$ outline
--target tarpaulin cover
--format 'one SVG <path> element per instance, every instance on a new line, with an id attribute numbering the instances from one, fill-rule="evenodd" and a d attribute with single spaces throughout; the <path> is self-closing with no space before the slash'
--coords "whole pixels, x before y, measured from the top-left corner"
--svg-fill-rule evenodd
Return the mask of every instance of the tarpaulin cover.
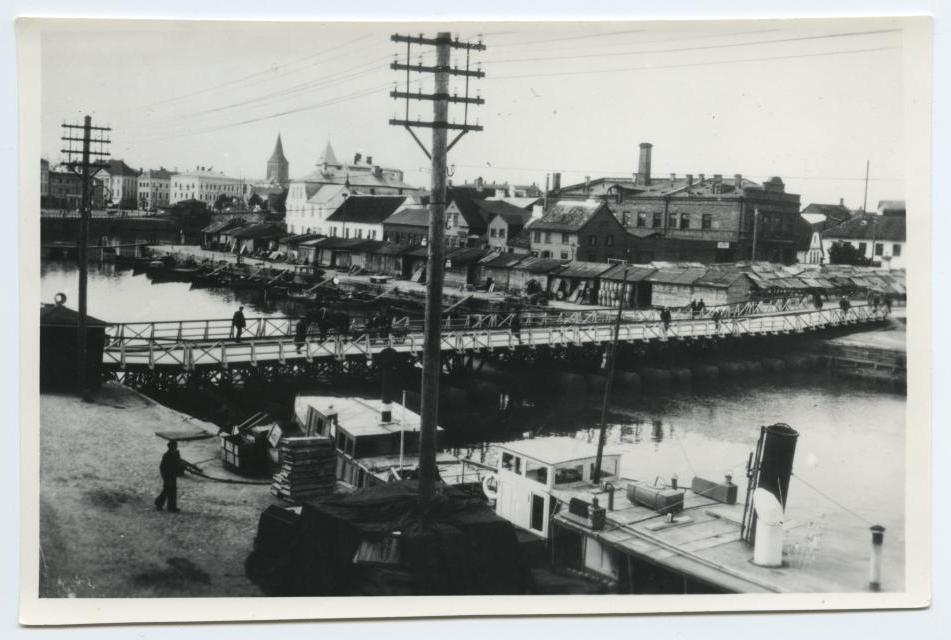
<path id="1" fill-rule="evenodd" d="M 263 513 L 253 551 L 246 561 L 246 573 L 268 595 L 295 596 L 390 595 L 459 595 L 524 594 L 527 590 L 531 576 L 522 565 L 514 526 L 494 513 L 483 501 L 446 486 L 434 501 L 426 518 L 420 514 L 416 481 L 406 480 L 360 490 L 350 494 L 330 496 L 305 503 L 298 518 L 274 531 L 274 516 Z M 362 542 L 380 540 L 398 531 L 402 547 L 399 565 L 354 564 L 354 556 Z"/>

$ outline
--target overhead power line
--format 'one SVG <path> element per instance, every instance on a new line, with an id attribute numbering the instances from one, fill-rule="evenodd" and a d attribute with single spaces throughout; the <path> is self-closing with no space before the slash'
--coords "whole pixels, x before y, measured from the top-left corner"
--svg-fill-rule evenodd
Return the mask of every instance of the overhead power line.
<path id="1" fill-rule="evenodd" d="M 900 32 L 900 29 L 888 29 L 859 32 L 850 32 L 755 41 L 751 42 L 730 43 L 685 47 L 605 53 L 595 53 L 575 55 L 564 55 L 544 57 L 523 58 L 490 61 L 485 64 L 502 64 L 553 60 L 640 55 L 650 53 L 670 53 L 731 48 L 787 43 L 805 41 L 887 34 Z"/>
<path id="2" fill-rule="evenodd" d="M 505 75 L 491 75 L 485 79 L 490 80 L 505 80 L 544 77 L 571 76 L 624 72 L 647 71 L 680 68 L 710 66 L 718 65 L 783 60 L 864 53 L 900 49 L 898 45 L 892 46 L 850 50 L 841 50 L 808 54 L 794 54 L 782 56 L 773 56 L 715 61 L 658 65 L 646 65 L 635 67 L 627 67 L 604 69 L 590 69 L 575 71 Z"/>

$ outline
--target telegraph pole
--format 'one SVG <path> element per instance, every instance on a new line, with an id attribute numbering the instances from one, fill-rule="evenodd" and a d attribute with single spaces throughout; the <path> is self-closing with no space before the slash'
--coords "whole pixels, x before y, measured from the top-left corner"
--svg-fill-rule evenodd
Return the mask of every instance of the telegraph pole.
<path id="1" fill-rule="evenodd" d="M 65 165 L 80 177 L 82 198 L 80 213 L 80 225 L 77 252 L 79 276 L 78 310 L 79 316 L 78 326 L 77 389 L 85 400 L 89 400 L 89 387 L 87 379 L 88 364 L 87 359 L 87 250 L 91 209 L 92 180 L 99 170 L 108 168 L 108 163 L 101 160 L 110 154 L 103 149 L 111 142 L 103 136 L 112 129 L 105 127 L 93 127 L 90 118 L 87 114 L 82 125 L 63 124 L 64 133 L 61 139 L 67 148 L 60 150 L 68 157 Z M 80 143 L 79 149 L 74 143 Z"/>
<path id="2" fill-rule="evenodd" d="M 866 166 L 866 170 L 864 190 L 863 205 L 862 211 L 864 214 L 867 210 L 867 204 L 868 186 L 870 166 L 870 160 L 867 160 Z"/>
<path id="3" fill-rule="evenodd" d="M 758 207 L 754 206 L 753 213 L 753 234 L 752 241 L 751 258 L 751 262 L 756 262 L 756 255 L 758 235 L 758 224 L 759 212 Z"/>
<path id="4" fill-rule="evenodd" d="M 484 103 L 481 97 L 469 98 L 469 79 L 485 77 L 481 70 L 471 70 L 469 55 L 472 50 L 485 50 L 485 45 L 480 42 L 474 44 L 452 39 L 449 32 L 439 32 L 436 37 L 393 35 L 391 41 L 406 44 L 406 63 L 395 61 L 390 65 L 391 70 L 406 71 L 404 92 L 395 89 L 389 94 L 393 99 L 405 99 L 405 119 L 392 118 L 389 123 L 406 129 L 432 163 L 429 230 L 428 235 L 427 294 L 425 311 L 421 406 L 420 410 L 419 501 L 425 510 L 434 497 L 436 469 L 435 458 L 436 432 L 438 416 L 439 381 L 441 370 L 441 326 L 445 249 L 445 218 L 448 151 L 469 131 L 482 131 L 481 126 L 468 123 L 468 104 L 480 105 Z M 435 47 L 437 59 L 435 66 L 409 64 L 412 44 Z M 434 74 L 434 92 L 430 94 L 410 91 L 410 72 Z M 409 100 L 433 101 L 433 121 L 410 120 Z M 465 77 L 465 96 L 449 93 L 449 76 Z M 465 106 L 463 123 L 449 122 L 449 103 L 459 103 Z M 453 48 L 466 51 L 466 68 L 450 67 L 450 55 Z M 421 141 L 413 128 L 432 128 L 431 152 Z M 452 142 L 448 142 L 448 130 L 458 131 Z"/>

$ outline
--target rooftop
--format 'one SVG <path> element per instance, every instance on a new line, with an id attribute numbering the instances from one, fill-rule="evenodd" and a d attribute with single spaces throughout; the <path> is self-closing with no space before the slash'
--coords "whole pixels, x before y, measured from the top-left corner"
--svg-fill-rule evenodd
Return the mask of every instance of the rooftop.
<path id="1" fill-rule="evenodd" d="M 902 242 L 906 241 L 906 220 L 904 216 L 895 216 L 871 214 L 864 214 L 846 221 L 823 232 L 823 238 L 885 241 Z"/>
<path id="2" fill-rule="evenodd" d="M 589 199 L 581 201 L 565 200 L 560 200 L 551 205 L 542 218 L 532 224 L 532 230 L 576 231 L 585 225 L 602 207 L 606 206 L 602 201 Z"/>
<path id="3" fill-rule="evenodd" d="M 407 207 L 390 215 L 384 222 L 386 224 L 393 224 L 428 227 L 429 223 L 430 213 L 428 209 L 424 207 Z"/>
<path id="4" fill-rule="evenodd" d="M 328 217 L 327 221 L 347 223 L 379 224 L 392 215 L 406 200 L 406 196 L 375 196 L 351 195 Z"/>
<path id="5" fill-rule="evenodd" d="M 542 437 L 515 441 L 499 445 L 500 449 L 524 456 L 543 463 L 552 465 L 584 459 L 595 458 L 597 454 L 597 446 L 576 438 L 566 437 Z"/>
<path id="6" fill-rule="evenodd" d="M 311 407 L 325 416 L 335 412 L 337 416 L 337 422 L 340 428 L 350 434 L 357 437 L 379 435 L 385 435 L 402 431 L 418 431 L 420 423 L 420 415 L 397 402 L 392 403 L 392 423 L 381 423 L 382 402 L 378 400 L 371 400 L 353 397 L 309 396 L 298 396 L 297 403 Z"/>

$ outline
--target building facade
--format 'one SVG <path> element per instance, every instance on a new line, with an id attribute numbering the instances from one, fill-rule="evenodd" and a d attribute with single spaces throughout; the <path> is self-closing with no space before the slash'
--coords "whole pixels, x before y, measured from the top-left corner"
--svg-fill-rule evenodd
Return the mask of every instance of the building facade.
<path id="1" fill-rule="evenodd" d="M 642 142 L 637 172 L 628 178 L 601 178 L 561 188 L 554 192 L 559 199 L 599 199 L 607 203 L 617 220 L 630 234 L 631 261 L 648 262 L 655 260 L 714 262 L 728 262 L 751 259 L 790 263 L 796 260 L 797 221 L 801 202 L 797 194 L 786 193 L 784 183 L 777 176 L 760 185 L 736 173 L 732 179 L 724 179 L 722 175 L 688 174 L 679 178 L 675 173 L 662 179 L 651 176 L 652 146 Z"/>
<path id="2" fill-rule="evenodd" d="M 560 260 L 574 260 L 594 262 L 606 262 L 610 260 L 628 259 L 628 234 L 615 217 L 607 204 L 599 200 L 563 200 L 553 203 L 541 218 L 530 225 L 529 230 L 531 253 L 535 256 Z"/>
<path id="3" fill-rule="evenodd" d="M 104 194 L 104 201 L 106 205 L 123 209 L 135 209 L 138 205 L 138 179 L 141 172 L 130 167 L 121 159 L 110 159 L 108 168 L 100 170 L 96 177 L 102 181 Z"/>
<path id="4" fill-rule="evenodd" d="M 906 249 L 906 219 L 904 213 L 879 215 L 875 214 L 867 214 L 856 216 L 840 224 L 825 230 L 821 235 L 824 254 L 829 257 L 834 244 L 848 244 L 857 250 L 858 255 L 868 260 L 872 264 L 894 269 L 905 269 Z"/>
<path id="5" fill-rule="evenodd" d="M 383 222 L 403 207 L 408 199 L 404 196 L 372 196 L 350 195 L 341 204 L 332 214 L 328 216 L 325 224 L 329 232 L 325 234 L 331 237 L 354 238 L 359 239 L 382 240 L 384 236 Z"/>
<path id="6" fill-rule="evenodd" d="M 205 203 L 209 208 L 213 206 L 221 195 L 233 199 L 241 200 L 243 193 L 243 181 L 237 178 L 228 177 L 219 172 L 213 172 L 211 168 L 198 167 L 193 171 L 173 174 L 170 178 L 170 205 L 186 200 L 197 200 Z"/>
<path id="7" fill-rule="evenodd" d="M 153 211 L 161 207 L 167 207 L 170 203 L 170 190 L 172 173 L 164 168 L 144 171 L 138 178 L 137 186 L 138 190 L 138 209 Z"/>
<path id="8" fill-rule="evenodd" d="M 386 168 L 374 163 L 372 156 L 354 155 L 353 162 L 340 162 L 329 141 L 314 170 L 302 178 L 289 181 L 285 219 L 289 231 L 293 233 L 321 232 L 325 227 L 326 218 L 335 211 L 345 197 L 352 195 L 412 195 L 418 193 L 418 189 L 405 183 L 403 171 L 392 168 Z"/>

